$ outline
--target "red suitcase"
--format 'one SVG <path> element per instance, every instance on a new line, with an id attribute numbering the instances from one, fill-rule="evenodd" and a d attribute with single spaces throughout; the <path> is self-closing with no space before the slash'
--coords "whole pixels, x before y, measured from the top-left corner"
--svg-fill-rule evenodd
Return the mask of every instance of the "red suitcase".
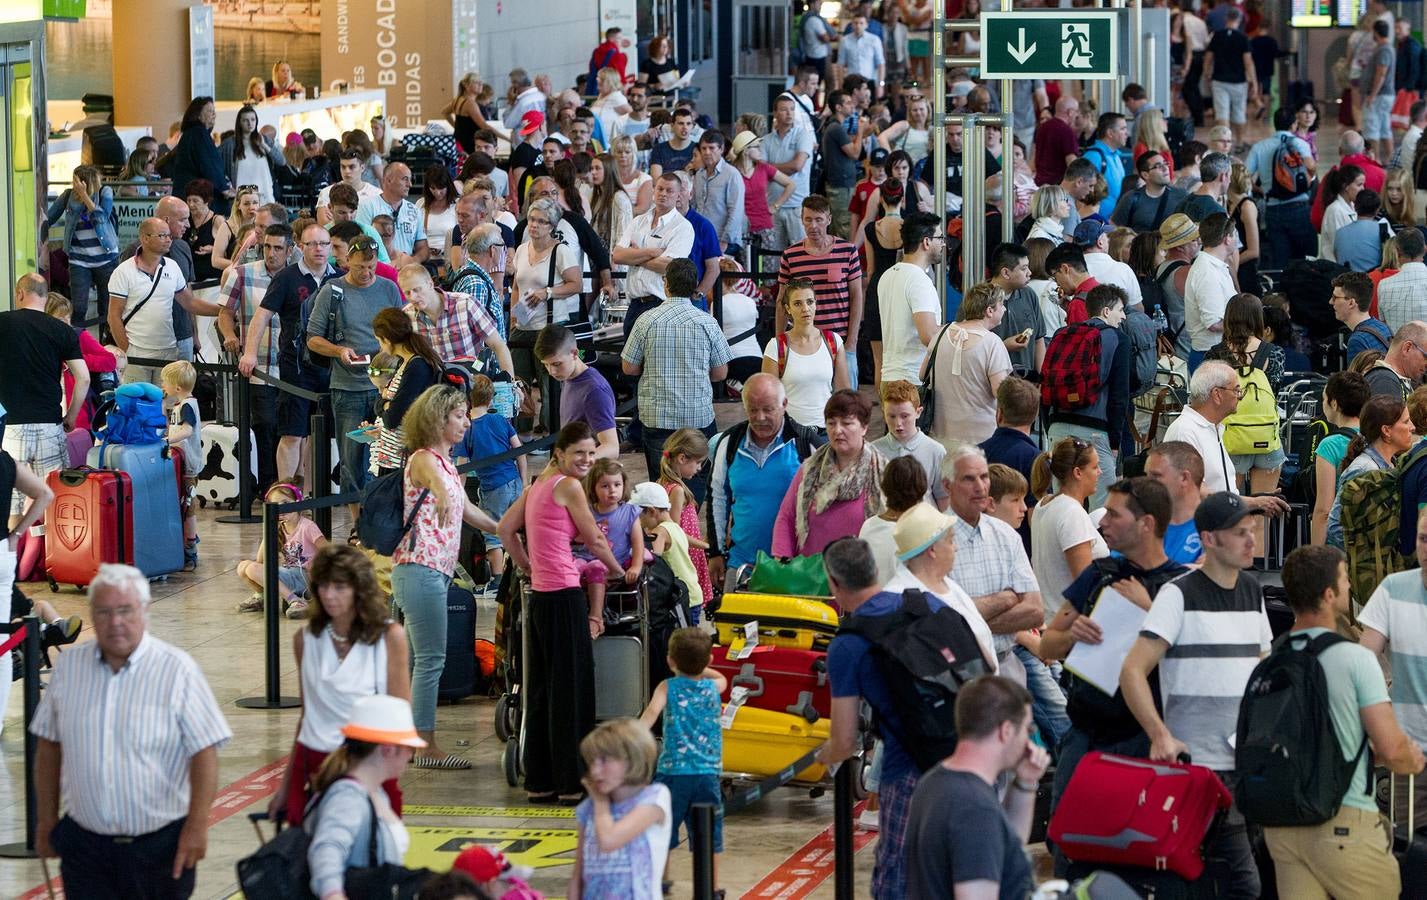
<path id="1" fill-rule="evenodd" d="M 728 646 L 714 646 L 712 667 L 726 676 L 729 683 L 721 698 L 727 702 L 734 687 L 745 686 L 752 689 L 745 704 L 751 707 L 782 713 L 790 713 L 802 716 L 811 724 L 821 717 L 830 718 L 830 691 L 825 652 L 784 647 L 764 647 L 743 660 L 727 660 Z"/>
<path id="2" fill-rule="evenodd" d="M 1197 879 L 1205 868 L 1200 846 L 1218 812 L 1229 808 L 1232 797 L 1213 771 L 1198 765 L 1160 762 L 1093 751 L 1082 757 L 1050 821 L 1049 837 L 1067 858 L 1076 862 L 1091 862 L 1166 870 L 1190 881 Z"/>
<path id="3" fill-rule="evenodd" d="M 52 589 L 62 583 L 85 587 L 92 581 L 102 563 L 133 563 L 133 493 L 129 475 L 118 470 L 86 469 L 63 469 L 49 474 L 46 482 L 56 497 L 46 515 L 45 567 Z"/>

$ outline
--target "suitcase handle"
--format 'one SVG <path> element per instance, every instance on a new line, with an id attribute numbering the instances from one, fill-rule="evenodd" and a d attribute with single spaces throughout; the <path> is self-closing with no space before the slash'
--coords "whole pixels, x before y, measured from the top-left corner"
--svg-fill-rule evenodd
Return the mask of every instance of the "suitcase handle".
<path id="1" fill-rule="evenodd" d="M 750 688 L 748 696 L 753 697 L 761 696 L 765 690 L 765 684 L 764 679 L 756 674 L 754 663 L 745 663 L 738 674 L 731 681 L 730 688 L 742 686 Z"/>

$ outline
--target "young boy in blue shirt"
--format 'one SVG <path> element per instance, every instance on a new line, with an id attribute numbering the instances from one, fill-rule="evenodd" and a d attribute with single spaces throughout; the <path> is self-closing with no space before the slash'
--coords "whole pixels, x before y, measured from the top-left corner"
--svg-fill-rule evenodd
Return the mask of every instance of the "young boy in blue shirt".
<path id="1" fill-rule="evenodd" d="M 470 426 L 462 443 L 452 449 L 452 456 L 459 461 L 482 459 L 495 456 L 521 446 L 519 438 L 509 421 L 503 417 L 489 412 L 495 393 L 493 382 L 486 375 L 476 375 L 473 379 L 469 399 Z M 480 483 L 478 507 L 498 521 L 520 495 L 527 477 L 525 457 L 520 456 L 515 459 L 476 468 L 474 472 Z M 485 532 L 486 553 L 491 573 L 490 585 L 498 585 L 503 573 L 504 554 L 499 536 Z"/>

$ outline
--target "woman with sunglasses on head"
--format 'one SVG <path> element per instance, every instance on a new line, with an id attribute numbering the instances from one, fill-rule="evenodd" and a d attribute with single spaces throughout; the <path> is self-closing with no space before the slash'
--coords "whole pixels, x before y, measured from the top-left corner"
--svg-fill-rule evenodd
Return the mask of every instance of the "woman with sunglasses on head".
<path id="1" fill-rule="evenodd" d="M 287 165 L 280 149 L 269 141 L 259 130 L 257 112 L 251 105 L 244 105 L 236 115 L 234 133 L 220 144 L 219 151 L 227 176 L 232 184 L 253 186 L 257 189 L 259 205 L 274 202 L 273 177 L 273 166 L 281 167 Z"/>
<path id="2" fill-rule="evenodd" d="M 240 187 L 230 215 L 219 219 L 214 223 L 211 262 L 214 269 L 221 272 L 237 262 L 243 248 L 239 246 L 237 237 L 244 227 L 255 224 L 257 211 L 260 206 L 258 189 L 255 185 L 245 184 Z"/>

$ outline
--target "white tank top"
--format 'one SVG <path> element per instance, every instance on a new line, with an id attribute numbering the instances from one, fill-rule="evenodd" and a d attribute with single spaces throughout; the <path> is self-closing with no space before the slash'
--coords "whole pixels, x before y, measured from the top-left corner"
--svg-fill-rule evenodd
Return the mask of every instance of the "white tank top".
<path id="1" fill-rule="evenodd" d="M 340 730 L 348 721 L 355 702 L 362 697 L 387 693 L 387 658 L 384 633 L 374 644 L 354 643 L 344 659 L 339 660 L 332 638 L 326 630 L 314 636 L 308 628 L 303 628 L 303 660 L 300 674 L 304 701 L 302 722 L 298 737 L 299 742 L 312 750 L 331 753 L 344 741 Z"/>

